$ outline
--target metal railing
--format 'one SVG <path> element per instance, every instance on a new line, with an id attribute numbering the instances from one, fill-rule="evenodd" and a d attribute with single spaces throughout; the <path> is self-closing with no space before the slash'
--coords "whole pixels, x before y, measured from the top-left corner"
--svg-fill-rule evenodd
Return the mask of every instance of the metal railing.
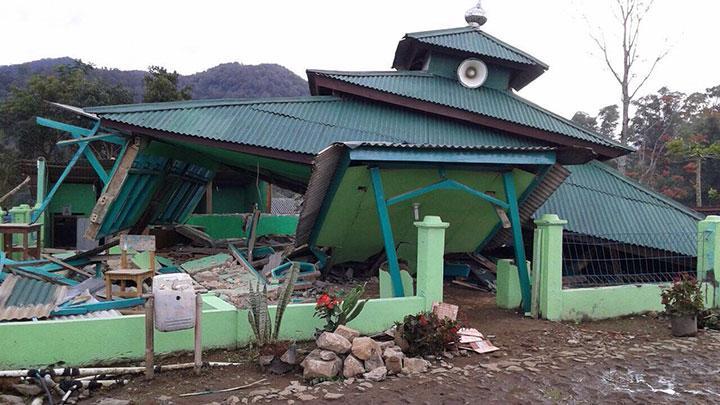
<path id="1" fill-rule="evenodd" d="M 683 274 L 695 275 L 697 263 L 697 232 L 680 231 L 669 234 L 611 234 L 592 237 L 566 232 L 563 237 L 563 288 L 576 288 L 636 284 L 669 282 Z"/>

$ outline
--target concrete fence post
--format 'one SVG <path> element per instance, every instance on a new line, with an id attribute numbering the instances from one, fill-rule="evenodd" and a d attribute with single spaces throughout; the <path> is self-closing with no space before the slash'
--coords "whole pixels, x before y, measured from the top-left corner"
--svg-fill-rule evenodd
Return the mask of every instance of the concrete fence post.
<path id="1" fill-rule="evenodd" d="M 418 229 L 417 258 L 417 295 L 425 298 L 425 310 L 431 310 L 434 302 L 443 302 L 443 282 L 445 239 L 445 229 L 449 227 L 449 223 L 442 222 L 441 218 L 437 216 L 425 216 L 423 221 L 413 223 Z"/>
<path id="2" fill-rule="evenodd" d="M 542 317 L 549 320 L 560 320 L 562 312 L 562 262 L 563 226 L 568 222 L 560 219 L 556 214 L 546 214 L 534 222 L 539 230 L 536 234 L 537 239 L 534 243 L 535 249 L 540 250 L 534 254 L 535 261 L 533 271 L 535 280 L 539 280 L 539 288 L 533 289 L 539 292 L 539 307 Z"/>
<path id="3" fill-rule="evenodd" d="M 718 226 L 720 223 L 720 216 L 711 215 L 698 223 L 697 240 L 697 279 L 706 283 L 705 286 L 706 305 L 714 308 L 720 306 L 720 291 L 718 288 L 718 271 L 720 271 L 720 230 Z"/>

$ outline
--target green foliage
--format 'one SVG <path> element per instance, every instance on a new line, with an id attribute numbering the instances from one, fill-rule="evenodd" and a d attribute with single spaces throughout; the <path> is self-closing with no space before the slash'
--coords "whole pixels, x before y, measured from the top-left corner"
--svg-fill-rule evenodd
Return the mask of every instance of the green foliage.
<path id="1" fill-rule="evenodd" d="M 192 97 L 192 88 L 188 86 L 178 89 L 179 74 L 175 71 L 171 73 L 167 71 L 164 67 L 156 66 L 149 66 L 149 72 L 144 78 L 144 91 L 143 102 L 149 103 L 156 102 L 190 100 Z"/>
<path id="2" fill-rule="evenodd" d="M 359 301 L 365 291 L 365 285 L 357 285 L 342 298 L 340 294 L 334 295 L 324 292 L 317 298 L 314 316 L 325 319 L 326 323 L 323 330 L 333 332 L 339 325 L 344 325 L 356 318 L 360 314 L 368 300 Z"/>
<path id="3" fill-rule="evenodd" d="M 665 289 L 661 292 L 662 303 L 665 307 L 667 313 L 671 315 L 695 315 L 704 309 L 704 298 L 699 284 L 694 277 L 687 276 L 683 276 L 674 281 L 672 286 Z"/>
<path id="4" fill-rule="evenodd" d="M 447 318 L 441 319 L 431 312 L 424 312 L 416 315 L 407 315 L 402 322 L 396 323 L 396 331 L 408 344 L 408 354 L 413 356 L 418 355 L 429 355 L 442 353 L 455 344 L 455 348 L 459 342 L 459 337 L 458 333 L 459 329 L 458 323 Z"/>
<path id="5" fill-rule="evenodd" d="M 250 292 L 248 296 L 248 319 L 256 339 L 257 346 L 261 347 L 272 344 L 277 340 L 279 333 L 283 316 L 286 309 L 290 302 L 294 288 L 299 272 L 299 264 L 293 263 L 289 270 L 285 281 L 280 289 L 276 312 L 275 325 L 274 329 L 269 313 L 268 306 L 269 298 L 267 292 L 267 285 L 264 285 L 261 292 L 259 282 L 255 289 L 250 284 Z"/>

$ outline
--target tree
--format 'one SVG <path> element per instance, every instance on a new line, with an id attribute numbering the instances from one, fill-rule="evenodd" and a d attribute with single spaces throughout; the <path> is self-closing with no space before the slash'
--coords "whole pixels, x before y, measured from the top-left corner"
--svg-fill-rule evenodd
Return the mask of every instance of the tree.
<path id="1" fill-rule="evenodd" d="M 188 85 L 178 90 L 178 83 L 179 75 L 175 70 L 171 73 L 167 71 L 164 67 L 156 66 L 150 66 L 149 71 L 144 78 L 144 92 L 143 101 L 147 103 L 156 102 L 172 101 L 187 100 L 191 99 L 192 88 Z"/>
<path id="2" fill-rule="evenodd" d="M 701 135 L 695 135 L 685 139 L 681 138 L 668 142 L 668 154 L 683 158 L 690 159 L 692 163 L 687 169 L 694 170 L 695 176 L 695 181 L 694 185 L 695 193 L 695 203 L 697 207 L 702 207 L 702 172 L 703 162 L 710 159 L 720 159 L 720 142 L 708 142 L 707 136 Z"/>
<path id="3" fill-rule="evenodd" d="M 597 133 L 598 128 L 597 121 L 596 117 L 591 116 L 585 112 L 581 111 L 577 111 L 570 120 L 584 128 Z"/>
<path id="4" fill-rule="evenodd" d="M 0 104 L 0 134 L 3 134 L 0 151 L 4 161 L 0 166 L 0 191 L 13 186 L 17 176 L 17 165 L 8 163 L 17 159 L 35 159 L 42 156 L 49 161 L 64 161 L 72 151 L 72 147 L 58 148 L 56 143 L 67 136 L 59 131 L 43 127 L 37 125 L 35 120 L 38 116 L 56 119 L 87 127 L 87 123 L 50 105 L 47 101 L 51 101 L 74 106 L 88 106 L 131 103 L 133 98 L 125 88 L 109 85 L 99 80 L 87 77 L 95 67 L 77 60 L 74 65 L 59 66 L 52 75 L 35 75 L 30 78 L 25 88 L 12 88 L 7 99 Z"/>
<path id="5" fill-rule="evenodd" d="M 88 79 L 88 73 L 94 67 L 78 60 L 74 66 L 59 66 L 53 75 L 35 75 L 30 78 L 26 88 L 13 88 L 9 96 L 0 106 L 0 127 L 6 135 L 7 143 L 15 148 L 22 159 L 34 159 L 41 156 L 49 160 L 62 160 L 63 151 L 57 149 L 56 142 L 66 136 L 58 131 L 38 126 L 35 121 L 35 117 L 63 117 L 58 109 L 47 103 L 49 101 L 76 106 L 88 106 L 131 103 L 133 99 L 127 90 L 118 86 L 111 86 L 96 79 Z M 75 120 L 72 116 L 65 120 Z"/>
<path id="6" fill-rule="evenodd" d="M 667 50 L 654 57 L 650 65 L 646 68 L 644 73 L 637 73 L 640 68 L 637 64 L 641 60 L 639 51 L 640 45 L 639 40 L 642 23 L 653 5 L 653 1 L 646 2 L 642 0 L 616 0 L 617 15 L 621 33 L 621 51 L 622 63 L 616 64 L 613 60 L 613 51 L 609 46 L 603 35 L 590 34 L 592 39 L 601 52 L 605 63 L 620 87 L 621 93 L 621 125 L 620 140 L 622 144 L 628 145 L 631 139 L 630 114 L 630 107 L 638 92 L 652 75 L 657 65 L 667 54 Z M 618 169 L 625 174 L 626 161 L 625 157 L 619 157 L 618 162 Z"/>
<path id="7" fill-rule="evenodd" d="M 617 105 L 610 105 L 600 109 L 597 117 L 598 125 L 597 131 L 601 134 L 610 139 L 615 139 L 619 116 L 618 107 Z"/>

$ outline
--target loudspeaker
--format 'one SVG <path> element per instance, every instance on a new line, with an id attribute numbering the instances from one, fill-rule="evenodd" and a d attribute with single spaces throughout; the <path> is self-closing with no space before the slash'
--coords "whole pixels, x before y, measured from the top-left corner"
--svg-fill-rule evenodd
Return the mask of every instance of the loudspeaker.
<path id="1" fill-rule="evenodd" d="M 464 86 L 470 88 L 478 88 L 484 83 L 487 78 L 488 72 L 487 66 L 480 60 L 472 58 L 464 60 L 458 67 L 457 74 L 460 83 Z"/>

